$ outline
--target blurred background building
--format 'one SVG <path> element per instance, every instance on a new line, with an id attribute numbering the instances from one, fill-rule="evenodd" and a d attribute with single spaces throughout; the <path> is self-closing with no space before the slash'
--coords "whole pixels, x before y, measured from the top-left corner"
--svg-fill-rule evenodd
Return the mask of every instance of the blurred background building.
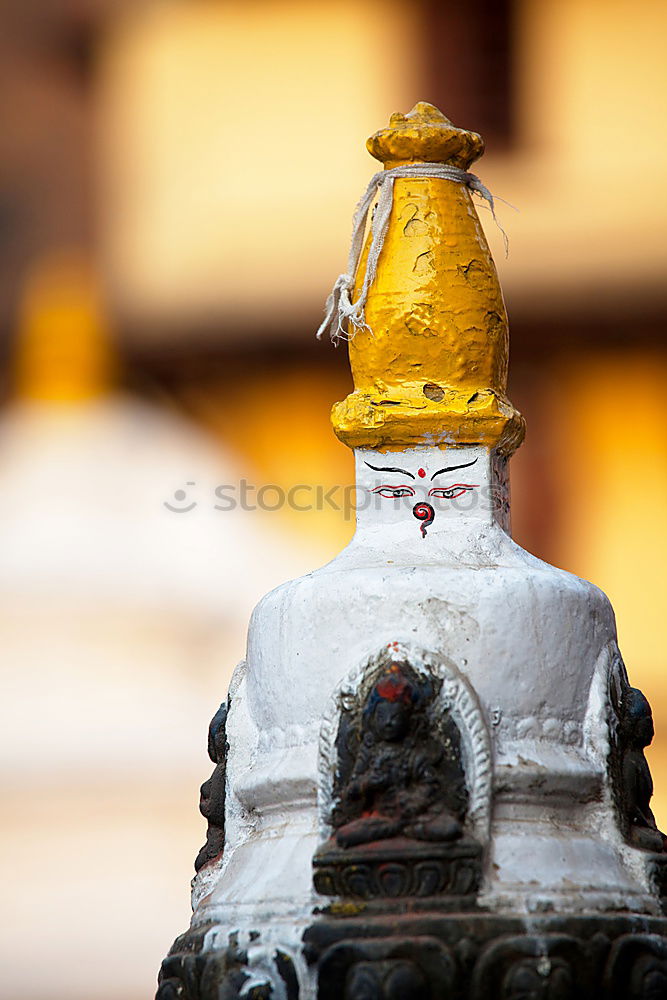
<path id="1" fill-rule="evenodd" d="M 362 142 L 393 113 L 426 99 L 488 140 L 479 172 L 492 191 L 520 209 L 499 206 L 511 252 L 481 210 L 506 294 L 512 333 L 511 397 L 528 419 L 528 436 L 512 465 L 515 538 L 529 550 L 602 586 L 616 608 L 621 646 L 633 680 L 653 702 L 657 733 L 649 754 L 656 785 L 655 814 L 667 828 L 667 684 L 660 629 L 667 610 L 667 409 L 665 122 L 667 7 L 659 0 L 290 0 L 7 0 L 0 8 L 0 343 L 4 415 L 0 415 L 0 643 L 5 700 L 0 728 L 2 925 L 0 996 L 18 1000 L 136 1000 L 151 996 L 160 958 L 190 911 L 183 887 L 205 830 L 196 810 L 197 784 L 207 776 L 206 727 L 243 652 L 248 610 L 267 588 L 327 560 L 350 538 L 352 520 L 316 497 L 352 480 L 352 458 L 329 430 L 328 409 L 349 390 L 345 351 L 314 341 L 326 294 L 345 261 L 352 209 L 375 167 Z M 303 484 L 298 503 L 275 510 L 226 510 L 214 489 L 243 481 L 265 489 L 263 507 L 278 507 L 281 491 Z"/>

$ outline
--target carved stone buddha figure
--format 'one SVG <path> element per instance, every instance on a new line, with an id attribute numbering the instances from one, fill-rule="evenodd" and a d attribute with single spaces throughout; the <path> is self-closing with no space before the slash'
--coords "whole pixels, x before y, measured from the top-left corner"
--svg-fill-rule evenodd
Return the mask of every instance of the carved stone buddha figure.
<path id="1" fill-rule="evenodd" d="M 350 775 L 340 794 L 341 801 L 335 819 L 337 843 L 342 846 L 352 846 L 402 835 L 419 840 L 448 841 L 460 838 L 467 799 L 464 773 L 451 739 L 447 747 L 430 733 L 426 710 L 430 693 L 409 678 L 399 664 L 393 662 L 372 687 L 362 713 L 362 732 Z"/>

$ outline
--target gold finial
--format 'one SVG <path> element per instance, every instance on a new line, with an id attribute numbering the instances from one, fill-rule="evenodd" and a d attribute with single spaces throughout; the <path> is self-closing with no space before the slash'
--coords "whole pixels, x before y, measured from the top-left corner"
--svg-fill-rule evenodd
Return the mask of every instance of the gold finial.
<path id="1" fill-rule="evenodd" d="M 389 126 L 377 132 L 367 140 L 367 150 L 388 168 L 416 161 L 444 163 L 466 169 L 484 153 L 484 141 L 480 135 L 457 127 L 433 105 L 426 102 L 418 102 L 408 114 L 397 113 L 391 114 Z"/>
<path id="2" fill-rule="evenodd" d="M 524 432 L 524 420 L 507 399 L 508 331 L 506 311 L 493 260 L 465 178 L 397 176 L 393 182 L 393 202 L 373 280 L 365 304 L 365 327 L 350 330 L 349 354 L 355 389 L 344 401 L 333 406 L 332 419 L 337 437 L 350 446 L 396 451 L 416 445 L 462 446 L 480 444 L 509 454 L 520 445 Z M 390 167 L 415 162 L 444 162 L 465 169 L 484 148 L 480 136 L 454 127 L 434 106 L 420 102 L 408 115 L 392 115 L 390 127 L 375 134 L 368 142 L 368 149 Z M 357 301 L 363 284 L 371 237 L 369 233 L 358 264 L 352 301 Z"/>
<path id="3" fill-rule="evenodd" d="M 49 255 L 38 262 L 29 273 L 20 306 L 15 368 L 17 393 L 21 398 L 64 403 L 78 402 L 102 395 L 110 389 L 115 367 L 99 288 L 91 264 L 79 253 L 63 251 Z"/>

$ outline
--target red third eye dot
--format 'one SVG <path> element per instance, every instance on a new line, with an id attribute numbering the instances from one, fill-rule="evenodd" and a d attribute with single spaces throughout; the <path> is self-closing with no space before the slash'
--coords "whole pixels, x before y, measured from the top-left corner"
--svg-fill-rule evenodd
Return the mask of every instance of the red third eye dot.
<path id="1" fill-rule="evenodd" d="M 420 478 L 424 478 L 426 474 L 425 470 L 423 468 L 419 468 L 418 470 L 418 474 Z"/>

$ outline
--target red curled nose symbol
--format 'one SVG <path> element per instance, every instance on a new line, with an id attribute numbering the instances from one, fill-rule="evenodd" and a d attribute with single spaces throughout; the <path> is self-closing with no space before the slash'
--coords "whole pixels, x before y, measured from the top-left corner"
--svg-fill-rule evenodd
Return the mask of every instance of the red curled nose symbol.
<path id="1" fill-rule="evenodd" d="M 429 503 L 423 502 L 418 502 L 413 509 L 413 514 L 418 520 L 422 522 L 420 526 L 422 537 L 425 537 L 427 532 L 427 527 L 431 525 L 434 519 L 435 513 L 434 509 Z"/>

